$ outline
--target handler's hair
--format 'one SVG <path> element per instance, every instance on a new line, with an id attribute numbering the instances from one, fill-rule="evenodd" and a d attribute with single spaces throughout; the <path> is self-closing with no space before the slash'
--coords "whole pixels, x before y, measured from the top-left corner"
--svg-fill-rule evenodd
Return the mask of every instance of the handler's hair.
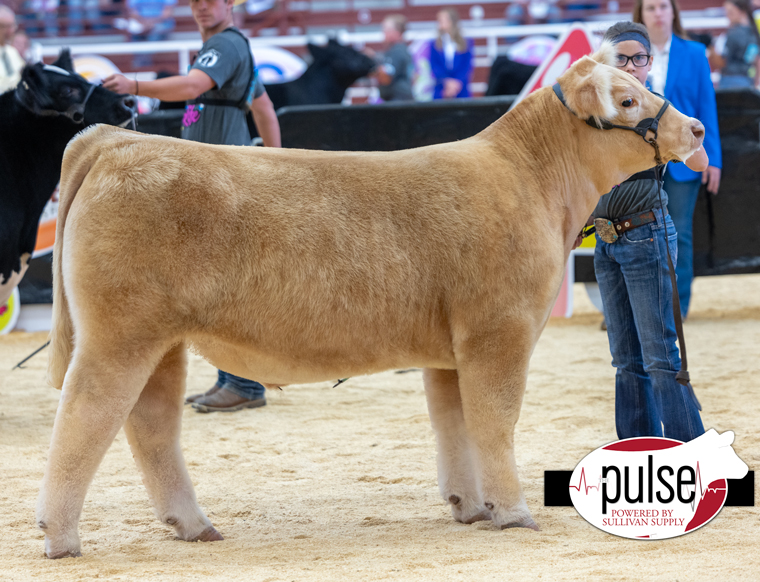
<path id="1" fill-rule="evenodd" d="M 675 35 L 683 39 L 689 39 L 689 38 L 682 25 L 680 15 L 680 8 L 677 0 L 669 0 L 673 11 L 673 17 L 672 30 Z M 633 9 L 633 22 L 643 24 L 643 0 L 636 0 Z"/>
<path id="2" fill-rule="evenodd" d="M 403 34 L 406 30 L 407 25 L 407 21 L 406 17 L 400 14 L 392 14 L 384 17 L 384 22 L 389 22 L 394 28 L 398 33 Z"/>
<path id="3" fill-rule="evenodd" d="M 604 35 L 603 40 L 615 43 L 618 37 L 623 34 L 631 32 L 641 34 L 651 45 L 651 41 L 646 27 L 642 24 L 629 21 L 621 21 L 608 28 Z"/>

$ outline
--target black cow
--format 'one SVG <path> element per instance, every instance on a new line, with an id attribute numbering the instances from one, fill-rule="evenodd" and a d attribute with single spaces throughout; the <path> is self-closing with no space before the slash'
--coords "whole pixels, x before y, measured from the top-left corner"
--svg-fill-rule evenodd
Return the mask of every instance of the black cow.
<path id="1" fill-rule="evenodd" d="M 537 67 L 520 63 L 512 60 L 505 56 L 500 56 L 495 59 L 490 70 L 486 96 L 507 95 L 518 95 Z"/>
<path id="2" fill-rule="evenodd" d="M 0 305 L 4 304 L 23 275 L 35 245 L 39 219 L 46 203 L 50 198 L 60 177 L 62 158 L 67 144 L 82 128 L 95 123 L 126 125 L 134 116 L 134 98 L 125 95 L 118 96 L 100 87 L 91 84 L 75 73 L 69 52 L 65 49 L 52 66 L 39 63 L 25 67 L 18 88 L 0 95 L 0 216 Z"/>
<path id="3" fill-rule="evenodd" d="M 275 110 L 288 105 L 340 104 L 347 88 L 366 75 L 377 65 L 374 60 L 349 46 L 342 45 L 331 38 L 324 47 L 308 43 L 308 50 L 314 59 L 302 76 L 290 82 L 265 85 L 267 92 L 274 105 Z"/>

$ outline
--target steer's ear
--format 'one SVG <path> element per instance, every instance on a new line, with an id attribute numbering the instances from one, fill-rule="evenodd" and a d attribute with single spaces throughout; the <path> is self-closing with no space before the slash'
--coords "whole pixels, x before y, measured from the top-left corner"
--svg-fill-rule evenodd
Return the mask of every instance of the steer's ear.
<path id="1" fill-rule="evenodd" d="M 608 41 L 603 41 L 599 48 L 591 57 L 591 58 L 599 63 L 614 67 L 616 63 L 616 58 L 617 50 L 612 42 Z"/>
<path id="2" fill-rule="evenodd" d="M 22 72 L 21 78 L 15 90 L 16 99 L 22 106 L 31 111 L 36 113 L 40 108 L 40 103 L 38 97 L 42 83 L 41 70 L 42 65 L 37 64 L 35 65 L 27 65 Z"/>
<path id="3" fill-rule="evenodd" d="M 565 97 L 568 107 L 582 119 L 596 118 L 611 119 L 617 114 L 612 97 L 612 76 L 610 70 L 590 57 L 584 56 L 558 79 Z"/>
<path id="4" fill-rule="evenodd" d="M 71 73 L 75 72 L 71 56 L 70 49 L 64 47 L 61 51 L 57 60 L 52 64 L 58 67 Z"/>

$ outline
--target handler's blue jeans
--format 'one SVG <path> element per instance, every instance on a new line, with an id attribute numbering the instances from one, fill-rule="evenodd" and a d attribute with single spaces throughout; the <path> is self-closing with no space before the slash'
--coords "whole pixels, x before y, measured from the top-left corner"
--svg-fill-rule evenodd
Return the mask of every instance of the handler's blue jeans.
<path id="1" fill-rule="evenodd" d="M 693 275 L 693 218 L 697 199 L 701 184 L 701 179 L 683 182 L 676 181 L 666 172 L 663 189 L 668 193 L 669 200 L 667 204 L 678 234 L 678 263 L 676 267 L 677 281 L 682 317 L 686 317 L 689 308 Z"/>
<path id="2" fill-rule="evenodd" d="M 218 384 L 224 388 L 233 392 L 239 396 L 250 400 L 254 400 L 264 398 L 266 389 L 263 385 L 257 382 L 218 370 Z"/>
<path id="3" fill-rule="evenodd" d="M 705 433 L 695 400 L 689 388 L 679 385 L 675 378 L 681 364 L 672 309 L 672 289 L 667 262 L 665 229 L 661 209 L 654 209 L 657 221 L 626 232 L 615 243 L 606 243 L 597 237 L 594 264 L 603 304 L 613 365 L 616 369 L 616 426 L 619 439 L 641 436 L 663 436 L 687 442 Z M 674 263 L 677 257 L 676 232 L 672 221 L 668 215 L 668 241 Z"/>

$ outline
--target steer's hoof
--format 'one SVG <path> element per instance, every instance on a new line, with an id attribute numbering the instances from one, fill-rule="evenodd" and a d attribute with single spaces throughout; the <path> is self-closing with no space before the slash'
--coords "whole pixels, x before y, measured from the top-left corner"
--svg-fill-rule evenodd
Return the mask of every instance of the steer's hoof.
<path id="1" fill-rule="evenodd" d="M 456 495 L 450 495 L 448 500 L 452 507 L 452 515 L 456 521 L 466 524 L 471 524 L 480 521 L 486 521 L 491 519 L 491 514 L 489 510 L 471 501 L 464 500 Z"/>
<path id="2" fill-rule="evenodd" d="M 522 527 L 531 529 L 539 532 L 539 527 L 536 523 L 532 518 L 528 518 L 521 521 L 512 522 L 501 526 L 501 529 L 515 528 Z"/>
<path id="3" fill-rule="evenodd" d="M 212 526 L 210 526 L 204 530 L 198 536 L 188 541 L 200 541 L 205 542 L 220 541 L 224 540 L 223 536 Z"/>
<path id="4" fill-rule="evenodd" d="M 46 553 L 46 556 L 50 559 L 58 559 L 71 557 L 73 558 L 82 556 L 81 551 L 74 551 L 76 552 L 68 551 L 64 551 L 52 554 Z"/>

